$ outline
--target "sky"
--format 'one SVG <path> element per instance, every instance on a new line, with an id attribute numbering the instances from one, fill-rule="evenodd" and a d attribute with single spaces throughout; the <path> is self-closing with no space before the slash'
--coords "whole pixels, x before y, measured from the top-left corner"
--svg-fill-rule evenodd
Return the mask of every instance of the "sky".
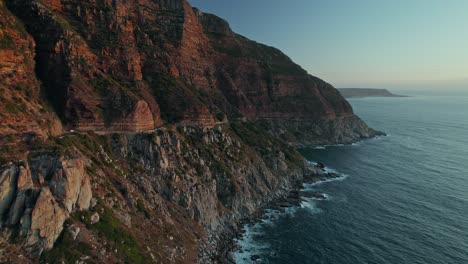
<path id="1" fill-rule="evenodd" d="M 409 89 L 459 89 L 468 92 L 468 0 L 288 0 L 188 0 L 192 5 L 206 12 L 215 14 L 227 20 L 235 32 L 262 43 L 279 48 L 311 74 L 317 76 L 338 87 L 355 87 Z"/>

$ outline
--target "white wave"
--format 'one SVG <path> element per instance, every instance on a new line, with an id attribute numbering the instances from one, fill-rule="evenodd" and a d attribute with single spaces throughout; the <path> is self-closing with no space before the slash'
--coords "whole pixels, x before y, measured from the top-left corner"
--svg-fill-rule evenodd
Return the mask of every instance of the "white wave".
<path id="1" fill-rule="evenodd" d="M 264 229 L 265 227 L 274 225 L 279 218 L 286 216 L 292 216 L 300 210 L 305 210 L 310 213 L 317 214 L 323 211 L 317 207 L 317 202 L 325 200 L 312 197 L 303 197 L 303 201 L 298 206 L 288 207 L 281 211 L 273 209 L 266 209 L 263 218 L 258 222 L 254 224 L 246 224 L 244 227 L 244 232 L 241 238 L 234 240 L 239 245 L 240 250 L 234 252 L 235 259 L 237 264 L 243 264 L 252 263 L 251 257 L 256 255 L 261 256 L 267 254 L 272 254 L 269 244 L 256 242 L 256 237 L 264 234 Z M 325 166 L 324 171 L 328 173 L 334 173 L 340 176 L 340 177 L 325 180 L 309 184 L 304 184 L 303 190 L 313 189 L 312 187 L 325 183 L 336 181 L 340 181 L 346 179 L 348 176 L 333 169 Z M 326 201 L 330 198 L 328 194 L 323 194 Z M 307 161 L 312 165 L 317 165 L 317 162 L 311 161 Z"/>
<path id="2" fill-rule="evenodd" d="M 287 216 L 292 216 L 300 210 L 305 210 L 310 213 L 316 214 L 322 212 L 316 205 L 313 198 L 304 198 L 305 200 L 301 202 L 299 206 L 289 207 L 285 208 L 284 211 L 281 211 L 270 209 L 265 210 L 265 218 L 254 224 L 248 224 L 244 226 L 244 232 L 241 238 L 234 240 L 240 246 L 240 250 L 234 252 L 236 264 L 243 264 L 252 263 L 251 257 L 254 256 L 270 255 L 273 253 L 269 244 L 262 242 L 256 242 L 256 237 L 264 234 L 264 227 L 274 225 L 279 218 Z"/>
<path id="3" fill-rule="evenodd" d="M 312 149 L 316 149 L 321 150 L 331 147 L 349 147 L 358 146 L 365 142 L 383 139 L 383 138 L 392 136 L 390 135 L 392 134 L 388 134 L 384 135 L 381 135 L 370 138 L 369 138 L 348 144 L 332 144 L 316 145 L 311 147 Z"/>
<path id="4" fill-rule="evenodd" d="M 244 228 L 245 231 L 241 239 L 236 239 L 235 242 L 240 246 L 241 250 L 235 251 L 234 254 L 237 264 L 243 264 L 252 263 L 251 257 L 255 255 L 260 255 L 264 252 L 270 252 L 270 246 L 265 243 L 255 243 L 255 236 L 263 234 L 260 229 L 263 227 L 258 223 L 254 225 L 245 225 Z"/>
<path id="5" fill-rule="evenodd" d="M 313 199 L 308 199 L 305 201 L 301 202 L 300 207 L 300 208 L 305 209 L 309 212 L 312 213 L 318 213 L 322 212 L 316 205 L 314 201 L 311 200 Z"/>
<path id="6" fill-rule="evenodd" d="M 355 142 L 357 143 L 347 144 L 330 144 L 318 145 L 311 147 L 314 149 L 324 150 L 325 149 L 331 147 L 342 147 L 353 146 L 358 143 L 360 142 Z"/>
<path id="7" fill-rule="evenodd" d="M 340 177 L 332 178 L 312 183 L 308 183 L 304 184 L 304 189 L 306 190 L 310 189 L 315 186 L 317 186 L 328 183 L 338 181 L 342 181 L 347 179 L 348 177 L 348 175 L 344 174 L 340 174 Z"/>
<path id="8" fill-rule="evenodd" d="M 324 193 L 319 193 L 324 197 L 302 197 L 303 200 L 308 201 L 327 201 L 331 199 L 329 195 Z M 304 188 L 305 191 L 313 191 L 313 189 L 312 188 L 308 189 L 306 189 Z"/>

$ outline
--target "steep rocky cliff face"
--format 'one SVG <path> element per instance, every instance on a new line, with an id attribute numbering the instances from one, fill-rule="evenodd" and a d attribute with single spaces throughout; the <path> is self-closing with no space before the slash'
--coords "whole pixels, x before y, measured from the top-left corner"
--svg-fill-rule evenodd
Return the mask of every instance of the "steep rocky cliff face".
<path id="1" fill-rule="evenodd" d="M 26 25 L 28 31 L 34 39 L 36 44 L 36 72 L 44 87 L 44 93 L 63 121 L 69 128 L 78 128 L 82 130 L 130 130 L 149 129 L 153 128 L 159 117 L 159 109 L 153 98 L 141 91 L 140 86 L 145 86 L 140 81 L 141 75 L 136 48 L 132 46 L 133 34 L 131 26 L 126 28 L 125 22 L 117 20 L 120 16 L 116 12 L 120 10 L 109 7 L 110 2 L 100 5 L 79 1 L 76 5 L 68 1 L 64 3 L 57 1 L 9 1 L 9 6 L 13 12 L 17 14 Z M 108 8 L 112 9 L 115 13 L 103 13 L 102 9 Z M 93 8 L 92 13 L 95 17 L 89 16 L 86 7 Z M 79 18 L 86 19 L 85 25 L 78 24 Z"/>
<path id="2" fill-rule="evenodd" d="M 192 8 L 186 0 L 148 0 L 126 1 L 98 0 L 0 0 L 0 262 L 96 263 L 208 263 L 227 260 L 219 257 L 240 222 L 259 212 L 268 203 L 284 195 L 312 172 L 301 156 L 290 145 L 349 143 L 378 134 L 352 113 L 352 108 L 331 85 L 309 74 L 280 51 L 247 39 L 233 32 L 226 21 Z"/>
<path id="3" fill-rule="evenodd" d="M 135 2 L 97 0 L 75 1 L 37 1 L 15 0 L 9 2 L 8 6 L 23 22 L 35 42 L 37 76 L 44 84 L 44 92 L 66 126 L 83 130 L 105 130 L 116 131 L 152 129 L 163 121 L 174 123 L 212 125 L 221 116 L 226 115 L 229 120 L 245 117 L 251 120 L 269 120 L 284 126 L 282 121 L 294 119 L 307 124 L 322 120 L 355 123 L 356 119 L 350 106 L 332 86 L 308 73 L 277 49 L 254 42 L 232 32 L 227 22 L 217 17 L 192 8 L 186 0 L 161 1 L 140 0 Z M 352 127 L 364 129 L 357 134 L 365 135 L 371 133 L 363 123 Z"/>
<path id="4" fill-rule="evenodd" d="M 23 245 L 26 255 L 34 259 L 43 251 L 41 260 L 54 262 L 82 260 L 88 256 L 100 263 L 126 262 L 135 263 L 177 263 L 212 262 L 228 237 L 223 237 L 226 230 L 236 227 L 238 222 L 250 216 L 271 200 L 282 195 L 301 180 L 307 169 L 301 156 L 293 149 L 249 123 L 218 126 L 212 129 L 197 127 L 182 127 L 177 130 L 160 129 L 151 133 L 129 134 L 117 134 L 102 136 L 71 134 L 30 150 L 27 161 L 2 166 L 0 170 L 0 214 L 6 237 Z M 15 256 L 6 255 L 2 261 L 15 260 Z M 215 242 L 205 244 L 209 237 Z"/>
<path id="5" fill-rule="evenodd" d="M 194 9 L 210 41 L 211 46 L 216 52 L 213 62 L 216 67 L 216 77 L 213 83 L 231 105 L 249 120 L 258 121 L 268 128 L 274 135 L 281 137 L 296 145 L 307 144 L 325 144 L 348 143 L 378 134 L 378 132 L 371 129 L 354 114 L 352 108 L 334 87 L 320 79 L 310 75 L 279 50 L 250 40 L 233 33 L 226 21 L 213 15 Z"/>
<path id="6" fill-rule="evenodd" d="M 27 32 L 22 22 L 13 15 L 7 8 L 4 1 L 0 1 L 0 120 L 0 134 L 32 132 L 38 133 L 43 135 L 60 133 L 61 126 L 54 114 L 49 112 L 46 106 L 40 99 L 40 84 L 35 75 L 35 63 L 34 59 L 35 53 L 35 43 L 33 39 Z"/>
<path id="7" fill-rule="evenodd" d="M 30 157 L 29 162 L 22 162 L 12 163 L 1 167 L 0 172 L 0 222 L 3 227 L 7 227 L 12 231 L 11 238 L 23 238 L 25 242 L 24 246 L 36 252 L 51 249 L 62 231 L 65 220 L 73 213 L 78 210 L 85 210 L 89 208 L 92 195 L 90 179 L 85 171 L 84 158 L 77 152 L 72 150 L 66 157 L 48 154 L 40 154 L 36 157 Z"/>

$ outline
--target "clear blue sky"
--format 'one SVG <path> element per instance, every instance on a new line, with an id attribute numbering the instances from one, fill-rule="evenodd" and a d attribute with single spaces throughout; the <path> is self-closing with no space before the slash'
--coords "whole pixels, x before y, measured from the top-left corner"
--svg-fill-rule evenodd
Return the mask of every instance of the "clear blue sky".
<path id="1" fill-rule="evenodd" d="M 320 77 L 338 87 L 377 87 L 402 89 L 429 88 L 455 88 L 468 90 L 468 0 L 288 0 L 190 0 L 191 4 L 203 11 L 215 14 L 226 19 L 236 32 L 252 39 L 278 48 L 282 50 L 311 74 Z"/>

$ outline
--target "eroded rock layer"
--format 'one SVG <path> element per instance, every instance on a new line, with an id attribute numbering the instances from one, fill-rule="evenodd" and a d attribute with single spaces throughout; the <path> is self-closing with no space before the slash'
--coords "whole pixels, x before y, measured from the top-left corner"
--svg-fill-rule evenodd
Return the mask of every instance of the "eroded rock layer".
<path id="1" fill-rule="evenodd" d="M 278 124 L 293 118 L 307 125 L 322 120 L 342 122 L 343 118 L 354 116 L 352 108 L 331 85 L 309 74 L 277 49 L 252 41 L 234 33 L 227 22 L 215 16 L 193 8 L 185 0 L 161 1 L 110 1 L 102 0 L 68 1 L 46 0 L 38 1 L 12 0 L 7 5 L 26 27 L 20 31 L 24 43 L 35 48 L 29 48 L 29 61 L 35 56 L 37 78 L 43 83 L 44 94 L 67 127 L 82 130 L 105 130 L 112 131 L 152 129 L 163 121 L 184 124 L 212 125 L 224 116 L 231 121 L 243 118 L 251 120 L 275 120 Z M 32 70 L 34 63 L 30 61 L 25 65 Z M 9 64 L 17 65 L 13 56 Z M 359 131 L 363 135 L 369 131 Z"/>

